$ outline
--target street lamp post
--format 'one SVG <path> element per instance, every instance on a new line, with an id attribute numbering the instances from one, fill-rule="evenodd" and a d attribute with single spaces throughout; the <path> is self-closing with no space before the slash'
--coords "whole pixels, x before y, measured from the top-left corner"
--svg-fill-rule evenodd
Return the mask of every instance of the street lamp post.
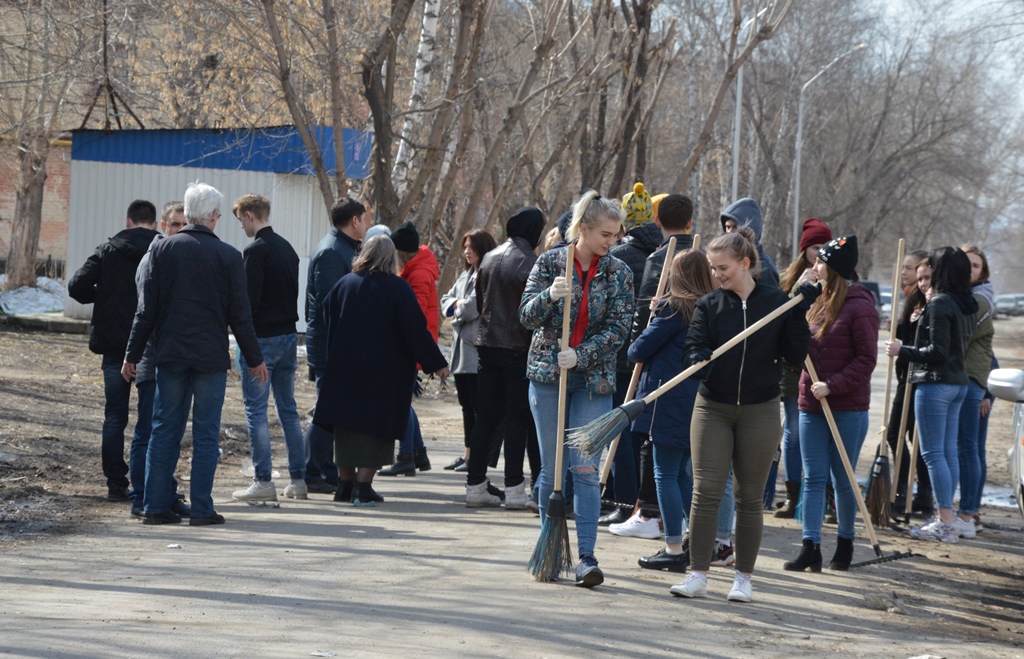
<path id="1" fill-rule="evenodd" d="M 865 48 L 866 43 L 859 43 L 848 51 L 836 57 L 806 82 L 801 87 L 798 103 L 798 114 L 795 161 L 793 219 L 793 237 L 792 248 L 794 261 L 799 255 L 800 223 L 800 192 L 802 136 L 804 101 L 804 94 L 808 87 L 839 61 Z"/>
<path id="2" fill-rule="evenodd" d="M 732 154 L 732 201 L 738 200 L 738 166 L 740 146 L 742 105 L 743 83 L 743 72 L 744 66 L 740 65 L 737 73 L 733 147 Z M 760 17 L 767 11 L 767 6 L 758 12 L 755 16 L 747 20 L 741 27 L 738 35 L 737 42 L 742 42 L 744 34 L 753 22 Z"/>

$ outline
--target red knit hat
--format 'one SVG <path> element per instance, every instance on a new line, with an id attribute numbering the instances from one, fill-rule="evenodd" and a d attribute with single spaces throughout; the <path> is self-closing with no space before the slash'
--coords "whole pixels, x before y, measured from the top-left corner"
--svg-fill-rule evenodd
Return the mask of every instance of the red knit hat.
<path id="1" fill-rule="evenodd" d="M 809 218 L 803 224 L 803 231 L 799 245 L 799 251 L 802 253 L 809 247 L 813 245 L 823 245 L 832 240 L 833 237 L 828 225 L 816 218 Z"/>

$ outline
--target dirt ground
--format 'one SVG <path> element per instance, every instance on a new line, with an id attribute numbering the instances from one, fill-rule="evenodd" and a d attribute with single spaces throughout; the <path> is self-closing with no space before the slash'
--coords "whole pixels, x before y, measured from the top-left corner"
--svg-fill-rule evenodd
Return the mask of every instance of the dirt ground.
<path id="1" fill-rule="evenodd" d="M 524 569 L 538 532 L 538 519 L 530 514 L 464 508 L 462 476 L 439 469 L 461 451 L 461 419 L 453 386 L 440 392 L 434 384 L 416 404 L 435 469 L 411 479 L 377 479 L 386 503 L 374 510 L 357 510 L 317 495 L 304 502 L 283 501 L 279 508 L 257 508 L 231 501 L 230 491 L 246 484 L 239 465 L 249 456 L 238 376 L 230 376 L 223 416 L 222 455 L 213 498 L 229 522 L 222 528 L 146 527 L 129 517 L 127 505 L 107 503 L 98 452 L 104 399 L 98 357 L 88 352 L 85 335 L 22 331 L 0 325 L 0 584 L 0 656 L 307 656 L 316 651 L 381 655 L 415 652 L 428 655 L 573 656 L 594 653 L 636 656 L 872 656 L 1024 657 L 1024 523 L 1013 510 L 986 508 L 984 536 L 955 545 L 922 544 L 888 530 L 878 532 L 885 553 L 910 550 L 921 556 L 843 573 L 797 574 L 784 572 L 780 565 L 799 551 L 799 524 L 767 517 L 752 606 L 725 604 L 729 571 L 713 570 L 708 601 L 689 602 L 670 598 L 667 590 L 677 575 L 639 570 L 635 560 L 660 548 L 657 542 L 599 534 L 598 555 L 608 581 L 595 591 L 531 582 Z M 997 401 L 988 435 L 989 487 L 1006 487 L 1011 406 Z M 1024 368 L 1024 318 L 997 323 L 996 350 L 1003 366 Z M 295 386 L 300 409 L 309 409 L 315 398 L 311 381 Z M 858 470 L 863 476 L 877 440 L 869 435 Z M 871 549 L 859 529 L 855 561 L 870 558 Z M 275 469 L 283 467 L 283 446 L 273 425 Z M 823 554 L 834 549 L 834 528 L 827 527 Z M 187 475 L 187 446 L 178 473 Z M 880 392 L 872 414 L 881 415 Z"/>

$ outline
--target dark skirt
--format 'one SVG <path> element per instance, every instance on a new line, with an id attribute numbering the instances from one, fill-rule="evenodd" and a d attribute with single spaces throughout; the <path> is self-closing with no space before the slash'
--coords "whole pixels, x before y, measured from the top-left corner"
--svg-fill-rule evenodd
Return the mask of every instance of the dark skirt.
<path id="1" fill-rule="evenodd" d="M 393 464 L 395 440 L 382 438 L 362 432 L 334 427 L 334 448 L 335 462 L 339 467 L 350 468 L 369 468 L 378 469 L 385 465 Z"/>

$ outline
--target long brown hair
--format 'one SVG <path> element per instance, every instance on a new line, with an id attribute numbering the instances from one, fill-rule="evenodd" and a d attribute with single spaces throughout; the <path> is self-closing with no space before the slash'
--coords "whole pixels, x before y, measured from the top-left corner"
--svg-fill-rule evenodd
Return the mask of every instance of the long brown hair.
<path id="1" fill-rule="evenodd" d="M 780 283 L 780 287 L 785 293 L 790 293 L 798 280 L 805 270 L 814 266 L 814 264 L 807 261 L 805 248 L 800 254 L 788 267 L 781 276 Z"/>
<path id="2" fill-rule="evenodd" d="M 714 283 L 706 255 L 699 250 L 688 249 L 682 251 L 674 256 L 669 273 L 668 291 L 666 301 L 673 308 L 675 312 L 681 314 L 685 324 L 690 324 L 695 306 L 699 299 L 714 289 Z"/>
<path id="3" fill-rule="evenodd" d="M 815 335 L 818 340 L 822 339 L 830 326 L 837 318 L 846 300 L 849 286 L 847 281 L 835 270 L 826 264 L 826 271 L 827 275 L 824 281 L 822 293 L 813 304 L 807 314 L 808 322 L 820 322 L 821 326 Z"/>
<path id="4" fill-rule="evenodd" d="M 486 253 L 496 248 L 496 242 L 491 233 L 482 229 L 473 229 L 464 234 L 460 243 L 460 247 L 464 248 L 466 242 L 468 239 L 473 250 L 477 255 L 480 262 Z M 468 262 L 463 257 L 463 270 L 470 268 Z"/>

